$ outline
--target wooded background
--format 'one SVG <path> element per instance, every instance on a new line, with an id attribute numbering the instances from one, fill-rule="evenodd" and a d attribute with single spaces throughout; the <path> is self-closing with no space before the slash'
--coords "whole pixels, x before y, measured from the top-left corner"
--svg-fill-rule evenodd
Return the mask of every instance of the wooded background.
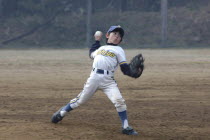
<path id="1" fill-rule="evenodd" d="M 90 47 L 86 44 L 88 40 L 93 41 L 92 36 L 96 30 L 100 30 L 105 33 L 111 25 L 121 25 L 125 31 L 125 36 L 121 44 L 127 48 L 143 48 L 147 47 L 151 48 L 162 47 L 210 47 L 210 0 L 168 0 L 167 21 L 167 37 L 165 46 L 161 46 L 161 33 L 162 29 L 161 4 L 162 0 L 0 0 L 0 48 L 71 48 L 85 48 Z M 91 38 L 88 38 L 88 34 L 90 34 Z M 105 43 L 105 37 L 102 43 Z"/>

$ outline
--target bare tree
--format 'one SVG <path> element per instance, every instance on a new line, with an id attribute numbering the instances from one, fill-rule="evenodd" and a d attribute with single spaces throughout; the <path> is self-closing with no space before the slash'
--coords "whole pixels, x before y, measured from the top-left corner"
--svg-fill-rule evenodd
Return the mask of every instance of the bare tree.
<path id="1" fill-rule="evenodd" d="M 7 17 L 15 13 L 17 9 L 17 0 L 2 0 L 0 1 L 1 3 L 0 2 L 1 7 L 0 5 L 1 11 L 1 16 L 6 17 Z"/>
<path id="2" fill-rule="evenodd" d="M 162 42 L 161 46 L 164 47 L 166 46 L 167 36 L 167 7 L 168 3 L 167 0 L 161 0 L 161 11 L 162 23 L 162 27 L 161 38 Z"/>
<path id="3" fill-rule="evenodd" d="M 118 0 L 119 2 L 118 1 L 119 5 L 119 13 L 121 13 L 127 10 L 127 0 Z"/>
<path id="4" fill-rule="evenodd" d="M 87 0 L 87 17 L 86 32 L 86 43 L 87 47 L 90 47 L 91 35 L 92 30 L 91 29 L 91 23 L 92 9 L 92 0 Z"/>
<path id="5" fill-rule="evenodd" d="M 2 1 L 4 0 L 0 0 L 0 18 L 2 15 L 2 7 L 3 9 Z"/>

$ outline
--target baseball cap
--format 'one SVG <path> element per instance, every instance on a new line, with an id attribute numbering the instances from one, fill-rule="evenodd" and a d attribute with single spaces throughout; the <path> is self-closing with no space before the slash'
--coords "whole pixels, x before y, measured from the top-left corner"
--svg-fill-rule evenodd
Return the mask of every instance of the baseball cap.
<path id="1" fill-rule="evenodd" d="M 111 26 L 107 32 L 108 34 L 112 32 L 117 31 L 120 33 L 121 37 L 125 36 L 124 35 L 124 31 L 121 27 L 120 25 L 116 26 Z"/>

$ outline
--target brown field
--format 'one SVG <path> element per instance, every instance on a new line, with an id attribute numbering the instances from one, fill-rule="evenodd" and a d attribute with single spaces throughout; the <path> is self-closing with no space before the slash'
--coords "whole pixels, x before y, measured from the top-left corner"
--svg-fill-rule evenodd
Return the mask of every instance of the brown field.
<path id="1" fill-rule="evenodd" d="M 115 76 L 116 79 L 128 106 L 129 124 L 141 134 L 138 136 L 128 136 L 120 134 L 121 123 L 113 105 L 103 93 L 99 91 L 84 105 L 74 110 L 66 116 L 62 122 L 58 124 L 51 124 L 50 119 L 52 114 L 74 97 L 82 90 L 83 86 L 90 74 L 92 62 L 89 58 L 87 49 L 81 50 L 0 50 L 0 140 L 125 140 L 129 139 L 136 140 L 197 140 L 210 140 L 210 49 L 160 49 L 126 50 L 128 60 L 140 51 L 146 58 L 146 68 L 142 76 L 138 79 L 133 79 L 123 75 L 119 68 Z"/>

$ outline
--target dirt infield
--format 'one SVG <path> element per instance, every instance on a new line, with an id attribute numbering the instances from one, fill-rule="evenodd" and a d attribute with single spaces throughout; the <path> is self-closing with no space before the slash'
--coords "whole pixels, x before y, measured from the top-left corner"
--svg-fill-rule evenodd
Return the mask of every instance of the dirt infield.
<path id="1" fill-rule="evenodd" d="M 82 90 L 83 86 L 90 74 L 92 61 L 88 58 L 88 50 L 82 50 L 0 50 L 0 140 L 101 140 L 125 140 L 129 139 L 136 140 L 186 140 L 210 140 L 210 49 L 172 49 L 152 50 L 148 49 L 138 50 L 126 50 L 128 61 L 133 56 L 139 52 L 143 53 L 146 59 L 146 68 L 141 78 L 135 80 L 125 76 L 118 70 L 115 77 L 126 101 L 128 108 L 129 123 L 141 134 L 138 136 L 128 136 L 120 134 L 121 123 L 113 105 L 101 91 L 98 91 L 89 102 L 68 114 L 61 123 L 55 125 L 50 122 L 51 115 L 70 100 L 76 96 Z"/>

